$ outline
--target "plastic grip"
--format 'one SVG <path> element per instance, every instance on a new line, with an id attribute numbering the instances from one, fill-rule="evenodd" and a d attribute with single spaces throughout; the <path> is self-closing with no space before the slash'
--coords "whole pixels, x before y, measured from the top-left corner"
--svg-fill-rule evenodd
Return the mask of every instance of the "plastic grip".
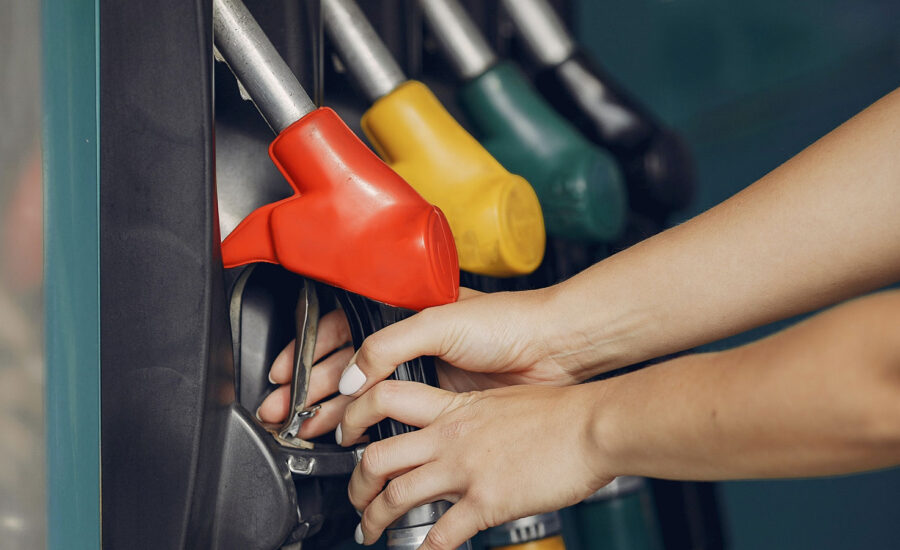
<path id="1" fill-rule="evenodd" d="M 586 242 L 608 242 L 614 240 L 622 230 L 625 221 L 627 197 L 622 175 L 613 158 L 589 142 L 541 98 L 515 66 L 505 62 L 496 65 L 460 88 L 460 101 L 479 131 L 482 145 L 510 171 L 524 176 L 533 186 L 540 200 L 548 233 L 553 236 Z"/>
<path id="2" fill-rule="evenodd" d="M 518 544 L 496 547 L 492 550 L 565 550 L 566 548 L 563 537 L 560 535 L 550 537 L 534 541 Z"/>
<path id="3" fill-rule="evenodd" d="M 380 155 L 427 200 L 441 208 L 447 217 L 455 238 L 461 268 L 470 272 L 500 277 L 529 274 L 537 268 L 544 254 L 545 230 L 540 204 L 534 190 L 524 178 L 510 173 L 450 115 L 428 87 L 418 81 L 408 81 L 377 101 L 362 117 L 362 128 Z"/>
<path id="4" fill-rule="evenodd" d="M 331 109 L 319 108 L 285 129 L 270 145 L 270 156 L 296 193 L 291 197 L 262 207 L 250 214 L 222 243 L 223 262 L 227 268 L 253 262 L 277 263 L 294 272 L 393 306 L 416 310 L 455 301 L 459 291 L 459 268 L 456 250 L 449 224 L 440 209 L 428 203 L 399 176 L 373 154 Z"/>
<path id="5" fill-rule="evenodd" d="M 687 206 L 694 194 L 695 171 L 690 152 L 680 137 L 660 125 L 645 107 L 636 101 L 607 74 L 582 53 L 578 52 L 560 64 L 546 68 L 536 75 L 535 82 L 538 89 L 554 107 L 597 144 L 610 150 L 621 161 L 625 174 L 632 208 L 642 213 L 658 217 Z"/>
<path id="6" fill-rule="evenodd" d="M 663 544 L 659 528 L 654 514 L 649 492 L 645 489 L 640 492 L 622 496 L 610 500 L 587 503 L 580 503 L 574 507 L 579 545 L 583 548 L 602 548 L 612 550 L 663 550 Z"/>

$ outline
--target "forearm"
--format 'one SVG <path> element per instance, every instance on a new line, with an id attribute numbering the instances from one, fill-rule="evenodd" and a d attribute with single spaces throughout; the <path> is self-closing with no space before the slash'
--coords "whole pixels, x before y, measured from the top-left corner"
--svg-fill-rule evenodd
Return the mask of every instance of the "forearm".
<path id="1" fill-rule="evenodd" d="M 573 337 L 560 334 L 556 359 L 565 366 L 584 368 L 584 376 L 702 344 L 772 321 L 808 311 L 875 289 L 900 278 L 900 192 L 896 192 L 900 183 L 900 91 L 893 92 L 734 197 L 699 216 L 616 255 L 553 289 L 553 305 L 565 330 L 574 328 Z"/>
<path id="2" fill-rule="evenodd" d="M 592 413 L 593 439 L 599 457 L 605 457 L 612 473 L 679 479 L 726 479 L 840 474 L 900 464 L 900 342 L 897 332 L 900 322 L 900 292 L 884 293 L 845 304 L 762 341 L 726 352 L 688 356 L 590 386 L 603 397 L 595 402 Z"/>

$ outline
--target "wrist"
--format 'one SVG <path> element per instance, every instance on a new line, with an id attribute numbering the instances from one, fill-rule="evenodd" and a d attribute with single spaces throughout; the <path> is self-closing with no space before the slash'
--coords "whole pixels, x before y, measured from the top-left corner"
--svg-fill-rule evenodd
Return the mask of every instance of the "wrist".
<path id="1" fill-rule="evenodd" d="M 620 435 L 623 427 L 615 418 L 614 406 L 610 404 L 616 391 L 613 387 L 615 379 L 582 384 L 570 387 L 573 395 L 568 397 L 572 402 L 579 403 L 579 407 L 582 412 L 578 417 L 582 436 L 579 440 L 581 445 L 579 450 L 586 464 L 590 467 L 592 473 L 591 486 L 597 490 L 615 477 L 628 474 L 621 458 L 623 441 Z"/>
<path id="2" fill-rule="evenodd" d="M 566 281 L 544 289 L 545 315 L 542 338 L 551 343 L 549 357 L 578 381 L 656 356 L 646 345 L 654 340 L 645 336 L 654 333 L 654 320 L 651 314 L 640 307 L 642 301 L 629 295 L 630 286 L 615 283 L 615 266 L 607 260 Z"/>

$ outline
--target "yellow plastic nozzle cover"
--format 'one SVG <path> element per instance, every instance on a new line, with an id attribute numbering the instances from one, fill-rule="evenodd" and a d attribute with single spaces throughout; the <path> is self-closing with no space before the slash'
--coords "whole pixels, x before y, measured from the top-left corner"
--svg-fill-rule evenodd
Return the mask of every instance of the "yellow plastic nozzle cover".
<path id="1" fill-rule="evenodd" d="M 560 535 L 535 541 L 519 544 L 499 547 L 495 547 L 494 550 L 564 550 L 566 549 L 562 535 Z"/>
<path id="2" fill-rule="evenodd" d="M 509 173 L 449 114 L 427 86 L 417 81 L 408 81 L 380 99 L 362 117 L 362 128 L 382 158 L 428 201 L 440 208 L 446 215 L 455 239 L 461 269 L 480 274 L 501 277 L 529 274 L 536 269 L 543 257 L 546 237 L 541 208 L 534 190 L 524 178 Z"/>

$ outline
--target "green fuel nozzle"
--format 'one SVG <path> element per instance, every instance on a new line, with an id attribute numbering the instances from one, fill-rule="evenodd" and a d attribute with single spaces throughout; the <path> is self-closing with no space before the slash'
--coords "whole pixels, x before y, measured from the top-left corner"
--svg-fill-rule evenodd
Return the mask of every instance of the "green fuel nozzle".
<path id="1" fill-rule="evenodd" d="M 624 226 L 627 207 L 627 197 L 622 175 L 616 162 L 611 155 L 592 144 L 540 97 L 519 69 L 509 62 L 500 62 L 472 20 L 456 0 L 419 0 L 426 21 L 458 75 L 464 82 L 459 92 L 459 100 L 477 129 L 478 136 L 486 149 L 509 170 L 526 178 L 533 186 L 541 203 L 548 235 L 584 242 L 609 242 L 615 240 Z"/>

